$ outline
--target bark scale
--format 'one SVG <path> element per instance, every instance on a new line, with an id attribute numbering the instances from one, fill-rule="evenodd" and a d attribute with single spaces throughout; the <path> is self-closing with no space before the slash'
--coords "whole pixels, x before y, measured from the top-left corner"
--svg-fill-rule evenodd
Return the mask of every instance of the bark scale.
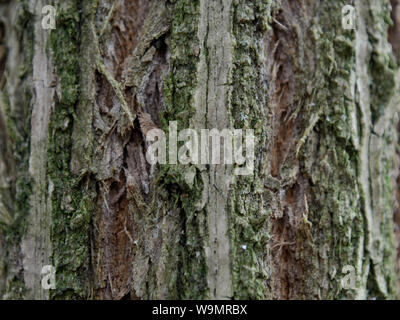
<path id="1" fill-rule="evenodd" d="M 0 1 L 0 293 L 3 298 L 68 299 L 231 299 L 384 299 L 398 297 L 399 281 L 399 217 L 397 200 L 399 168 L 398 145 L 399 83 L 399 2 L 375 0 L 336 1 L 208 0 L 36 1 Z M 232 175 L 235 166 L 170 164 L 151 166 L 146 160 L 146 133 L 154 127 L 168 131 L 170 121 L 178 122 L 178 129 L 253 129 L 256 137 L 254 174 L 247 176 Z M 52 3 L 57 11 L 55 31 L 42 29 L 42 6 Z M 56 290 L 44 290 L 41 285 L 43 265 L 53 265 L 56 270 Z M 342 7 L 350 4 L 356 8 L 356 30 L 342 29 Z M 348 267 L 353 268 L 356 279 L 351 289 L 342 285 Z"/>

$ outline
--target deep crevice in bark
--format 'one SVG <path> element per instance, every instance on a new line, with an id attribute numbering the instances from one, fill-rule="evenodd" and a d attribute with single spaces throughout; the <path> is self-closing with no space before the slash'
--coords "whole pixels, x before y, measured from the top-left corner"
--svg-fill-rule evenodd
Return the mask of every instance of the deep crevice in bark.
<path id="1" fill-rule="evenodd" d="M 104 177 L 98 176 L 98 186 L 97 211 L 94 230 L 103 230 L 99 233 L 95 232 L 96 245 L 95 256 L 99 258 L 93 272 L 99 276 L 98 282 L 100 286 L 97 295 L 109 299 L 120 299 L 130 294 L 131 298 L 138 297 L 132 287 L 134 268 L 145 269 L 145 265 L 136 266 L 135 258 L 140 250 L 139 260 L 143 258 L 146 244 L 147 221 L 142 217 L 137 221 L 140 216 L 146 216 L 152 204 L 154 194 L 153 179 L 154 170 L 145 158 L 147 146 L 144 138 L 150 129 L 160 126 L 160 114 L 164 107 L 162 97 L 163 78 L 168 68 L 168 50 L 164 35 L 150 43 L 146 53 L 154 51 L 152 60 L 143 62 L 135 60 L 138 54 L 143 54 L 141 45 L 142 37 L 149 30 L 142 30 L 143 25 L 150 14 L 151 1 L 121 1 L 111 8 L 108 7 L 110 30 L 104 33 L 105 40 L 101 40 L 104 62 L 107 68 L 121 85 L 124 97 L 131 111 L 138 115 L 131 127 L 126 127 L 119 99 L 108 79 L 98 73 L 96 78 L 97 88 L 95 109 L 99 109 L 94 123 L 97 132 L 95 140 L 100 142 L 97 147 L 97 160 L 104 166 L 102 175 L 107 172 Z M 142 65 L 148 67 L 144 83 L 130 83 L 129 74 L 129 68 L 143 68 Z M 159 246 L 162 239 L 151 239 L 155 246 Z M 149 257 L 147 268 L 150 268 L 151 262 Z M 129 82 L 125 86 L 121 80 Z"/>
<path id="2" fill-rule="evenodd" d="M 391 17 L 393 25 L 389 28 L 388 39 L 388 40 L 391 44 L 395 55 L 399 60 L 400 56 L 400 1 L 398 0 L 391 0 L 391 4 L 392 8 L 391 13 Z"/>

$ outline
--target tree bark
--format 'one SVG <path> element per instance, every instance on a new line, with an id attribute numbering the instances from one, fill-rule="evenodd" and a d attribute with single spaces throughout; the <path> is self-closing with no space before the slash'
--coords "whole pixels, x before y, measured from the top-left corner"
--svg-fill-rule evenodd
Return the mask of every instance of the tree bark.
<path id="1" fill-rule="evenodd" d="M 0 0 L 0 296 L 4 299 L 387 299 L 399 298 L 400 236 L 399 184 L 400 38 L 400 3 L 396 0 L 295 0 L 172 0 L 14 1 Z M 254 173 L 246 176 L 233 175 L 234 165 L 148 164 L 146 134 L 154 127 L 167 131 L 175 120 L 179 129 L 254 129 L 255 141 Z M 43 6 L 50 4 L 56 8 L 56 29 L 49 30 L 42 28 Z M 52 264 L 56 271 L 56 288 L 48 290 L 42 287 L 42 267 Z M 347 4 L 355 7 L 355 29 L 347 30 L 342 27 L 342 8 Z M 349 288 L 344 281 L 354 274 L 354 282 Z"/>

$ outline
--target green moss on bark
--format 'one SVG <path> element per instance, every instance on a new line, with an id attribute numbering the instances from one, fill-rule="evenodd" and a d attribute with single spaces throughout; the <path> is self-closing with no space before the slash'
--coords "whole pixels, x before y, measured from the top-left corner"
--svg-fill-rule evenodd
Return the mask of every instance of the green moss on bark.
<path id="1" fill-rule="evenodd" d="M 61 86 L 60 97 L 51 116 L 49 127 L 49 138 L 47 170 L 48 170 L 52 213 L 52 221 L 51 240 L 53 248 L 52 258 L 56 271 L 57 289 L 50 295 L 54 299 L 69 299 L 86 298 L 90 295 L 89 288 L 90 275 L 89 270 L 89 257 L 90 253 L 89 228 L 95 195 L 95 191 L 87 175 L 76 176 L 71 173 L 72 134 L 75 108 L 79 98 L 79 68 L 80 28 L 79 1 L 67 1 L 62 8 L 58 8 L 57 27 L 51 34 L 50 44 L 54 57 L 54 63 Z"/>
<path id="2" fill-rule="evenodd" d="M 201 198 L 201 194 L 203 187 L 201 176 L 199 170 L 178 164 L 176 165 L 162 165 L 157 181 L 159 185 L 168 191 L 172 207 L 180 209 L 181 222 L 183 231 L 179 241 L 179 268 L 176 272 L 176 289 L 171 298 L 196 299 L 205 298 L 207 293 L 206 272 L 207 272 L 205 260 L 203 230 L 204 212 L 196 210 L 195 205 Z M 164 82 L 164 95 L 166 107 L 160 118 L 164 131 L 168 132 L 169 121 L 178 121 L 178 131 L 190 126 L 189 120 L 194 114 L 193 97 L 196 84 L 199 41 L 196 36 L 197 32 L 199 15 L 199 1 L 179 0 L 173 2 L 170 8 L 172 20 L 170 39 L 170 74 Z M 187 185 L 185 178 L 185 172 L 194 169 L 196 173 L 193 185 Z M 170 254 L 176 254 L 175 250 Z"/>
<path id="3" fill-rule="evenodd" d="M 16 166 L 14 179 L 12 180 L 11 191 L 14 196 L 12 210 L 12 215 L 13 219 L 11 225 L 2 226 L 5 238 L 6 257 L 5 255 L 7 276 L 5 295 L 5 299 L 23 299 L 25 292 L 22 264 L 20 253 L 20 244 L 23 236 L 26 230 L 26 218 L 29 213 L 29 200 L 32 192 L 31 179 L 29 172 L 30 138 L 32 103 L 31 104 L 32 95 L 30 85 L 32 70 L 32 65 L 34 41 L 34 17 L 28 8 L 28 1 L 22 1 L 18 9 L 17 18 L 15 22 L 15 30 L 22 43 L 23 52 L 21 52 L 23 64 L 20 67 L 19 74 L 13 74 L 20 84 L 20 88 L 15 88 L 15 96 L 12 97 L 13 104 L 11 105 L 9 94 L 4 95 L 5 116 L 8 134 L 12 148 L 12 156 Z"/>
<path id="4" fill-rule="evenodd" d="M 269 131 L 266 121 L 267 95 L 266 79 L 263 70 L 261 53 L 264 52 L 262 39 L 269 28 L 269 18 L 271 17 L 272 1 L 262 0 L 258 1 L 234 1 L 232 9 L 232 39 L 234 46 L 232 81 L 231 111 L 234 128 L 253 129 L 256 137 L 255 154 L 259 155 L 265 153 L 265 146 Z M 254 175 L 237 177 L 230 203 L 230 217 L 233 264 L 233 286 L 235 299 L 265 299 L 268 295 L 267 281 L 271 272 L 265 262 L 269 233 L 267 229 L 267 222 L 270 211 L 268 207 L 268 195 L 264 194 L 262 181 L 264 177 L 262 159 L 258 158 L 255 163 Z"/>

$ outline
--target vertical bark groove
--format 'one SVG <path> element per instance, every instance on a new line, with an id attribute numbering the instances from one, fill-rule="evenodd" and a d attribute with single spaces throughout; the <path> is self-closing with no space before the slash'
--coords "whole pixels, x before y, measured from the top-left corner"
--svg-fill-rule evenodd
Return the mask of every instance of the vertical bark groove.
<path id="1" fill-rule="evenodd" d="M 384 299 L 398 297 L 400 259 L 399 238 L 399 153 L 398 143 L 399 87 L 399 0 L 278 1 L 270 0 L 146 0 L 50 1 L 57 9 L 56 30 L 43 30 L 41 24 L 43 0 L 0 1 L 0 294 L 3 298 L 98 299 Z M 254 172 L 247 176 L 233 176 L 236 165 L 173 164 L 148 164 L 146 134 L 153 128 L 162 128 L 169 139 L 174 120 L 178 129 L 253 129 L 256 137 Z M 41 268 L 48 263 L 56 267 L 57 290 L 46 291 L 41 288 Z M 345 30 L 342 25 L 342 7 L 351 3 L 356 9 L 356 30 Z M 356 281 L 352 289 L 342 285 L 349 266 L 355 269 Z"/>

